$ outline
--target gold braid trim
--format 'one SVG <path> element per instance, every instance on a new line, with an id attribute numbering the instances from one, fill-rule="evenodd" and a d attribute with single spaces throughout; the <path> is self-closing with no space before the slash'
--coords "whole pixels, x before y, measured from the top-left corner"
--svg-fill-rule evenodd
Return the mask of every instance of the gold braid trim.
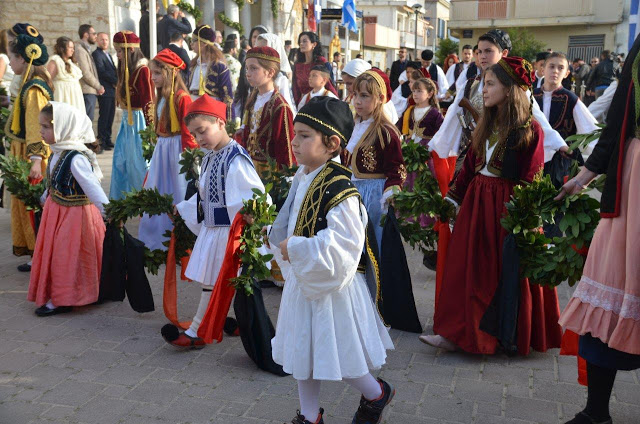
<path id="1" fill-rule="evenodd" d="M 339 130 L 332 126 L 324 122 L 317 118 L 305 113 L 299 113 L 295 116 L 303 117 L 307 118 L 322 125 L 327 128 L 333 131 L 339 136 L 346 142 L 348 142 L 347 141 L 345 137 Z"/>
<path id="2" fill-rule="evenodd" d="M 382 94 L 385 99 L 387 98 L 387 92 L 386 85 L 383 79 L 379 74 L 374 71 L 370 70 L 368 70 L 363 73 L 370 76 L 371 76 L 375 79 L 379 86 L 381 90 Z"/>
<path id="3" fill-rule="evenodd" d="M 246 59 L 251 58 L 261 59 L 270 61 L 278 63 L 280 63 L 280 58 L 278 58 L 264 54 L 260 53 L 248 53 L 247 52 Z"/>

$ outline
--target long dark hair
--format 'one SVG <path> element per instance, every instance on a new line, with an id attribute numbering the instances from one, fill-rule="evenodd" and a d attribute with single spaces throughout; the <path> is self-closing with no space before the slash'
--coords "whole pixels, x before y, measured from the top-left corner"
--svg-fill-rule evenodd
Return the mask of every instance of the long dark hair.
<path id="1" fill-rule="evenodd" d="M 532 143 L 534 137 L 532 126 L 527 124 L 531 117 L 530 100 L 524 90 L 518 86 L 511 76 L 504 70 L 500 64 L 496 64 L 484 71 L 494 74 L 498 80 L 507 90 L 506 99 L 503 107 L 493 106 L 483 108 L 482 115 L 473 134 L 472 146 L 477 155 L 484 154 L 486 140 L 496 131 L 500 140 L 506 139 L 511 134 L 515 137 L 515 150 L 523 150 Z"/>
<path id="2" fill-rule="evenodd" d="M 258 35 L 267 33 L 269 32 L 267 28 L 262 25 L 259 25 L 252 28 L 249 34 L 248 41 L 250 47 L 255 47 L 252 42 L 252 37 L 253 39 L 254 32 L 258 31 L 259 33 Z"/>
<path id="3" fill-rule="evenodd" d="M 319 38 L 315 32 L 306 31 L 299 34 L 298 39 L 298 44 L 300 44 L 300 41 L 303 36 L 307 36 L 311 43 L 317 43 L 312 53 L 312 62 L 317 62 L 318 58 L 323 56 L 322 50 L 322 46 Z M 298 49 L 296 60 L 295 63 L 306 63 L 306 58 L 305 54 Z"/>
<path id="4" fill-rule="evenodd" d="M 73 55 L 67 59 L 64 56 L 70 42 L 73 43 L 73 41 L 71 38 L 64 36 L 57 38 L 54 48 L 54 52 L 62 59 L 65 64 L 65 69 L 67 73 L 71 73 L 71 66 L 69 62 L 77 63 L 75 59 L 75 55 Z"/>

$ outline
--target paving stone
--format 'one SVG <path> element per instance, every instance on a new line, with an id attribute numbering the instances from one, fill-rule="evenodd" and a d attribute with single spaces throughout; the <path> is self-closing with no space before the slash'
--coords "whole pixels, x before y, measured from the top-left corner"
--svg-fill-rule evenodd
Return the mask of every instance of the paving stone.
<path id="1" fill-rule="evenodd" d="M 489 363 L 485 365 L 482 375 L 482 380 L 499 383 L 514 384 L 527 387 L 529 386 L 529 376 L 530 372 L 528 368 L 510 367 L 506 367 L 503 365 Z"/>
<path id="2" fill-rule="evenodd" d="M 78 370 L 67 368 L 62 368 L 44 364 L 38 364 L 27 372 L 23 374 L 23 379 L 16 384 L 23 386 L 47 389 L 56 385 L 73 374 L 78 372 Z"/>
<path id="3" fill-rule="evenodd" d="M 149 367 L 138 367 L 127 365 L 116 365 L 95 376 L 92 380 L 97 383 L 110 384 L 115 384 L 125 386 L 134 386 L 151 374 L 156 369 Z"/>
<path id="4" fill-rule="evenodd" d="M 70 406 L 65 406 L 55 405 L 48 409 L 42 414 L 42 418 L 47 419 L 60 419 L 62 420 L 67 418 L 74 413 L 75 408 Z"/>
<path id="5" fill-rule="evenodd" d="M 219 382 L 216 388 L 207 394 L 207 398 L 219 400 L 237 401 L 251 403 L 257 400 L 264 391 L 271 385 L 262 381 L 249 381 L 232 378 L 233 379 L 228 378 Z"/>
<path id="6" fill-rule="evenodd" d="M 455 384 L 455 389 L 453 395 L 462 399 L 495 403 L 499 403 L 501 401 L 503 393 L 503 384 L 499 383 L 494 383 L 486 381 L 477 381 L 458 378 Z"/>
<path id="7" fill-rule="evenodd" d="M 78 421 L 83 422 L 99 424 L 114 424 L 119 423 L 121 419 L 125 417 L 136 407 L 135 403 L 120 399 L 114 399 L 106 397 L 99 397 L 92 400 L 79 408 L 72 418 Z"/>
<path id="8" fill-rule="evenodd" d="M 144 355 L 148 355 L 154 352 L 162 346 L 166 345 L 166 342 L 159 337 L 131 337 L 118 345 L 118 346 L 113 349 L 125 353 L 130 353 Z"/>
<path id="9" fill-rule="evenodd" d="M 410 369 L 407 377 L 409 381 L 422 382 L 433 384 L 446 385 L 450 386 L 455 374 L 455 368 L 446 366 L 442 366 L 422 364 L 414 364 Z"/>
<path id="10" fill-rule="evenodd" d="M 134 388 L 126 397 L 127 399 L 153 403 L 161 405 L 166 405 L 179 395 L 186 387 L 183 383 L 147 379 Z"/>
<path id="11" fill-rule="evenodd" d="M 17 352 L 9 352 L 0 357 L 0 371 L 15 372 L 23 372 L 31 368 L 37 364 L 47 359 L 47 355 Z"/>
<path id="12" fill-rule="evenodd" d="M 120 356 L 117 352 L 101 351 L 99 350 L 89 349 L 67 364 L 68 367 L 80 369 L 88 369 L 97 371 L 101 371 L 106 369 L 118 361 Z"/>
<path id="13" fill-rule="evenodd" d="M 618 402 L 629 403 L 629 404 L 640 405 L 640 386 L 637 385 L 619 381 L 616 380 L 614 387 L 614 392 Z"/>
<path id="14" fill-rule="evenodd" d="M 77 356 L 90 347 L 91 343 L 82 338 L 74 337 L 64 337 L 66 338 L 58 339 L 46 344 L 43 350 L 44 353 L 68 356 Z"/>
<path id="15" fill-rule="evenodd" d="M 276 396 L 264 395 L 246 412 L 245 416 L 249 417 L 273 420 L 282 421 L 282 422 L 289 421 L 295 416 L 295 411 L 300 408 L 299 403 L 297 399 L 274 397 Z M 355 403 L 354 412 L 357 407 L 357 403 Z"/>
<path id="16" fill-rule="evenodd" d="M 31 402 L 18 401 L 14 402 L 4 402 L 0 404 L 0 423 L 15 424 L 25 424 L 37 417 L 49 407 L 49 405 Z"/>
<path id="17" fill-rule="evenodd" d="M 576 404 L 583 403 L 586 399 L 586 388 L 578 384 L 560 383 L 555 383 L 543 380 L 534 380 L 533 398 L 535 398 L 557 402 Z"/>
<path id="18" fill-rule="evenodd" d="M 517 418 L 523 420 L 529 420 L 535 417 L 535 421 L 541 424 L 556 424 L 558 420 L 558 409 L 556 403 L 537 399 L 522 398 L 511 396 L 507 396 L 506 401 L 506 405 L 505 416 L 508 418 Z"/>
<path id="19" fill-rule="evenodd" d="M 104 389 L 103 385 L 65 380 L 58 385 L 48 390 L 39 400 L 41 402 L 63 405 L 74 406 L 79 406 L 87 402 Z"/>
<path id="20" fill-rule="evenodd" d="M 180 396 L 171 403 L 166 410 L 159 415 L 159 418 L 174 422 L 186 422 L 196 424 L 205 423 L 209 423 L 217 411 L 224 407 L 225 403 L 220 401 L 199 399 Z"/>
<path id="21" fill-rule="evenodd" d="M 442 421 L 448 421 L 464 423 L 471 423 L 472 421 L 473 402 L 457 398 L 426 397 L 418 410 L 420 410 L 419 416 L 430 418 Z"/>

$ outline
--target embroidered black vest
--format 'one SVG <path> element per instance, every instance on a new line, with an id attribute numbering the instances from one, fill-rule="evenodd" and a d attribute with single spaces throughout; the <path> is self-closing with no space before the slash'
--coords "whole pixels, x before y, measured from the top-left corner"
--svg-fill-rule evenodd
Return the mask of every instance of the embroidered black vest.
<path id="1" fill-rule="evenodd" d="M 573 115 L 574 108 L 579 98 L 576 94 L 562 87 L 553 92 L 551 96 L 551 102 L 549 116 L 549 123 L 553 129 L 557 131 L 565 139 L 570 136 L 576 134 L 576 127 Z M 543 103 L 544 93 L 541 88 L 534 89 L 534 97 L 538 104 L 541 110 L 543 110 Z"/>
<path id="2" fill-rule="evenodd" d="M 20 114 L 19 118 L 20 120 L 20 132 L 16 134 L 11 129 L 12 118 L 8 119 L 6 131 L 10 137 L 21 140 L 25 140 L 26 134 L 26 102 L 27 94 L 30 88 L 36 87 L 42 90 L 47 100 L 53 100 L 53 93 L 51 89 L 44 80 L 36 77 L 27 82 L 22 86 L 18 95 L 16 98 L 16 102 L 20 101 L 20 106 L 19 110 Z M 16 108 L 14 106 L 14 113 Z"/>
<path id="3" fill-rule="evenodd" d="M 239 155 L 244 156 L 253 167 L 253 163 L 249 154 L 243 147 L 233 140 L 229 144 L 217 152 L 210 152 L 204 157 L 202 165 L 202 175 L 207 170 L 206 181 L 201 181 L 200 184 L 205 184 L 206 192 L 204 201 L 200 196 L 200 190 L 197 191 L 198 217 L 198 222 L 204 221 L 205 226 L 210 227 L 230 226 L 232 217 L 229 216 L 226 203 L 226 179 L 232 160 Z"/>
<path id="4" fill-rule="evenodd" d="M 315 235 L 320 231 L 327 228 L 327 214 L 330 209 L 347 199 L 354 196 L 361 197 L 351 180 L 351 176 L 352 172 L 347 168 L 333 161 L 329 161 L 318 174 L 314 179 L 308 189 L 300 209 L 293 235 L 298 236 L 311 237 Z"/>
<path id="5" fill-rule="evenodd" d="M 72 173 L 71 168 L 72 161 L 75 156 L 83 153 L 73 150 L 62 152 L 52 171 L 51 166 L 51 162 L 49 162 L 47 170 L 49 194 L 53 201 L 63 206 L 81 206 L 90 204 L 91 202 L 84 192 Z"/>

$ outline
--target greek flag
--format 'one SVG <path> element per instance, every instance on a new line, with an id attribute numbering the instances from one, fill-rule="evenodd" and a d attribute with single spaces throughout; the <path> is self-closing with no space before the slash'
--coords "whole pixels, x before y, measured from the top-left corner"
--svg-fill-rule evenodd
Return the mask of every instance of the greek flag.
<path id="1" fill-rule="evenodd" d="M 629 31 L 628 46 L 628 50 L 630 50 L 634 42 L 636 37 L 640 34 L 640 14 L 639 12 L 640 0 L 631 0 L 630 12 L 629 21 Z"/>
<path id="2" fill-rule="evenodd" d="M 319 25 L 321 21 L 322 9 L 321 0 L 314 0 L 314 16 L 316 21 L 316 25 Z"/>
<path id="3" fill-rule="evenodd" d="M 342 10 L 342 26 L 347 27 L 350 31 L 358 33 L 358 26 L 356 20 L 356 13 L 355 0 L 344 0 Z M 640 0 L 632 0 L 635 1 L 640 1 Z"/>

